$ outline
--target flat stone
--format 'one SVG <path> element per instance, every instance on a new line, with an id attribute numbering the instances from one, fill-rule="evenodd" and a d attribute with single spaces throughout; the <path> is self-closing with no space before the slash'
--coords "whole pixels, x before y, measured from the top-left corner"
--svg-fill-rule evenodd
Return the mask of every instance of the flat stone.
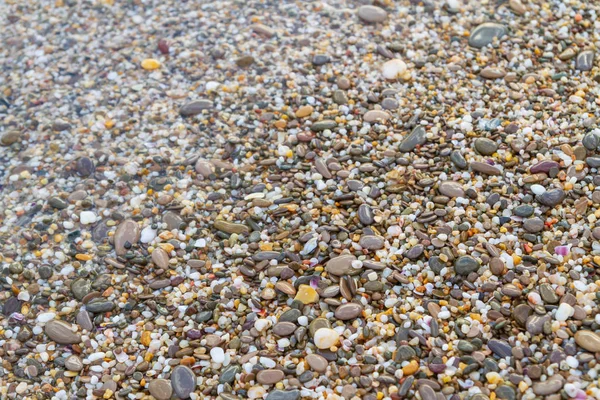
<path id="1" fill-rule="evenodd" d="M 480 266 L 477 260 L 470 256 L 461 256 L 455 261 L 454 266 L 455 272 L 459 275 L 465 276 L 469 274 L 478 270 Z"/>
<path id="2" fill-rule="evenodd" d="M 325 268 L 328 272 L 332 274 L 337 276 L 350 275 L 354 275 L 359 273 L 361 269 L 352 267 L 353 261 L 356 261 L 356 257 L 352 255 L 342 255 L 331 259 L 326 263 Z"/>
<path id="3" fill-rule="evenodd" d="M 288 391 L 280 390 L 276 390 L 270 391 L 265 400 L 299 400 L 300 398 L 300 391 L 296 389 L 292 390 L 286 390 Z"/>
<path id="4" fill-rule="evenodd" d="M 372 208 L 369 205 L 365 204 L 361 204 L 358 209 L 358 212 L 357 212 L 359 220 L 362 224 L 368 226 L 374 223 L 374 216 Z"/>
<path id="5" fill-rule="evenodd" d="M 487 163 L 479 162 L 471 162 L 470 165 L 473 171 L 483 173 L 481 174 L 489 175 L 498 176 L 496 175 L 501 175 L 501 171 L 493 166 Z"/>
<path id="6" fill-rule="evenodd" d="M 341 305 L 337 307 L 334 314 L 336 318 L 343 321 L 353 319 L 358 317 L 361 315 L 363 308 L 360 304 L 354 303 L 347 303 Z"/>
<path id="7" fill-rule="evenodd" d="M 438 191 L 443 195 L 451 198 L 460 197 L 465 197 L 465 193 L 461 184 L 457 182 L 453 181 L 445 181 L 440 183 L 438 187 Z"/>
<path id="8" fill-rule="evenodd" d="M 524 221 L 523 226 L 524 229 L 528 232 L 532 233 L 536 233 L 541 232 L 544 228 L 544 221 L 541 219 L 536 217 L 534 218 L 530 218 Z"/>
<path id="9" fill-rule="evenodd" d="M 72 325 L 66 322 L 59 320 L 52 320 L 47 322 L 45 326 L 44 331 L 49 338 L 57 343 L 62 344 L 77 344 L 81 342 L 81 336 L 77 333 L 73 332 Z"/>
<path id="10" fill-rule="evenodd" d="M 542 204 L 549 207 L 553 207 L 559 204 L 563 201 L 566 196 L 564 191 L 561 189 L 554 189 L 545 192 L 537 197 L 537 200 Z"/>
<path id="11" fill-rule="evenodd" d="M 582 71 L 589 71 L 593 68 L 595 55 L 594 51 L 590 50 L 581 51 L 577 56 L 575 63 L 575 69 Z"/>
<path id="12" fill-rule="evenodd" d="M 86 306 L 87 311 L 97 314 L 111 311 L 115 308 L 115 304 L 112 301 L 101 298 L 97 298 L 87 303 Z"/>
<path id="13" fill-rule="evenodd" d="M 200 159 L 196 161 L 196 163 L 194 168 L 196 172 L 200 174 L 203 178 L 207 178 L 214 173 L 214 165 L 210 162 L 206 160 Z"/>
<path id="14" fill-rule="evenodd" d="M 84 366 L 82 361 L 79 356 L 75 355 L 71 355 L 65 359 L 64 366 L 70 371 L 78 372 L 82 370 L 83 370 Z"/>
<path id="15" fill-rule="evenodd" d="M 394 359 L 395 362 L 400 363 L 406 361 L 408 361 L 416 357 L 416 352 L 411 346 L 407 345 L 400 345 L 396 351 L 396 353 Z"/>
<path id="16" fill-rule="evenodd" d="M 279 322 L 274 325 L 272 331 L 275 335 L 280 336 L 289 336 L 293 334 L 297 327 L 294 323 L 290 322 L 284 322 Z"/>
<path id="17" fill-rule="evenodd" d="M 387 12 L 383 9 L 379 7 L 370 5 L 364 5 L 359 7 L 357 11 L 357 15 L 362 21 L 370 23 L 376 23 L 385 21 L 387 18 Z"/>
<path id="18" fill-rule="evenodd" d="M 378 250 L 384 248 L 385 241 L 383 237 L 375 235 L 362 235 L 359 241 L 360 246 L 364 249 L 371 250 Z"/>
<path id="19" fill-rule="evenodd" d="M 124 255 L 128 252 L 124 244 L 128 243 L 132 245 L 137 243 L 140 238 L 140 230 L 139 225 L 134 221 L 129 219 L 123 221 L 118 227 L 114 235 L 114 241 L 115 251 L 117 255 Z"/>
<path id="20" fill-rule="evenodd" d="M 533 310 L 529 305 L 525 304 L 518 304 L 514 309 L 512 313 L 512 315 L 517 324 L 525 328 L 526 322 L 529 317 L 533 312 Z"/>
<path id="21" fill-rule="evenodd" d="M 600 166 L 600 157 L 587 157 L 585 160 L 587 165 L 593 168 L 599 168 Z"/>
<path id="22" fill-rule="evenodd" d="M 593 151 L 597 149 L 599 144 L 600 144 L 600 139 L 597 134 L 591 133 L 587 133 L 582 140 L 582 143 L 587 150 Z"/>
<path id="23" fill-rule="evenodd" d="M 427 140 L 426 133 L 427 135 L 425 128 L 419 125 L 408 135 L 402 140 L 399 146 L 399 151 L 404 152 L 410 152 L 414 150 L 417 146 L 425 144 Z"/>
<path id="24" fill-rule="evenodd" d="M 418 390 L 422 400 L 437 400 L 437 396 L 435 392 L 430 386 L 426 385 L 421 385 Z"/>
<path id="25" fill-rule="evenodd" d="M 565 383 L 564 378 L 560 375 L 554 375 L 543 382 L 535 382 L 533 385 L 533 391 L 535 395 L 541 396 L 545 396 L 556 393 L 562 389 Z"/>
<path id="26" fill-rule="evenodd" d="M 538 335 L 542 333 L 545 323 L 551 320 L 551 316 L 547 314 L 545 315 L 541 315 L 535 314 L 528 317 L 526 324 L 526 330 L 532 335 Z"/>
<path id="27" fill-rule="evenodd" d="M 600 334 L 596 333 L 589 330 L 579 330 L 574 334 L 575 341 L 577 345 L 588 351 L 596 353 L 596 352 L 600 352 Z"/>
<path id="28" fill-rule="evenodd" d="M 70 288 L 73 295 L 77 300 L 81 301 L 91 290 L 91 283 L 87 279 L 82 278 L 74 280 Z"/>
<path id="29" fill-rule="evenodd" d="M 88 312 L 86 310 L 82 309 L 78 312 L 78 313 L 76 317 L 76 321 L 79 326 L 83 329 L 88 331 L 92 331 L 94 327 L 93 323 Z"/>
<path id="30" fill-rule="evenodd" d="M 423 254 L 424 250 L 424 246 L 420 244 L 419 244 L 412 247 L 404 254 L 407 258 L 411 260 L 415 260 L 417 259 Z"/>
<path id="31" fill-rule="evenodd" d="M 488 347 L 493 353 L 502 358 L 511 357 L 512 355 L 512 347 L 506 342 L 501 340 L 495 339 L 490 339 L 487 344 Z"/>
<path id="32" fill-rule="evenodd" d="M 21 310 L 22 302 L 16 297 L 13 296 L 9 298 L 2 305 L 2 314 L 8 317 L 9 316 L 16 312 L 18 312 Z"/>
<path id="33" fill-rule="evenodd" d="M 151 395 L 157 400 L 169 400 L 173 394 L 173 390 L 169 381 L 165 379 L 153 379 L 149 384 L 148 389 Z"/>
<path id="34" fill-rule="evenodd" d="M 312 60 L 312 64 L 316 66 L 320 66 L 328 63 L 332 60 L 331 59 L 328 55 L 322 54 L 318 54 L 314 56 Z"/>
<path id="35" fill-rule="evenodd" d="M 205 110 L 209 110 L 213 108 L 213 102 L 209 100 L 205 99 L 202 99 L 189 102 L 180 108 L 180 114 L 185 117 L 194 116 L 199 114 Z"/>
<path id="36" fill-rule="evenodd" d="M 495 37 L 502 38 L 507 32 L 507 28 L 503 25 L 498 23 L 490 22 L 486 22 L 476 27 L 471 33 L 468 42 L 469 45 L 473 47 L 480 48 L 488 45 L 492 43 Z"/>
<path id="37" fill-rule="evenodd" d="M 525 204 L 524 205 L 520 205 L 513 209 L 513 213 L 516 215 L 520 217 L 529 217 L 533 214 L 535 210 L 532 206 Z"/>
<path id="38" fill-rule="evenodd" d="M 214 225 L 215 229 L 226 233 L 233 234 L 250 234 L 250 228 L 243 224 L 238 223 L 234 223 L 222 220 L 215 220 Z"/>
<path id="39" fill-rule="evenodd" d="M 188 399 L 196 387 L 196 376 L 192 370 L 188 366 L 179 365 L 174 368 L 170 378 L 171 380 L 171 385 L 176 396 L 181 399 Z"/>
<path id="40" fill-rule="evenodd" d="M 552 304 L 558 304 L 558 303 L 560 299 L 556 292 L 556 291 L 550 284 L 544 283 L 539 286 L 539 293 L 542 299 L 545 303 Z"/>
<path id="41" fill-rule="evenodd" d="M 167 252 L 163 249 L 161 247 L 157 247 L 152 253 L 151 257 L 154 264 L 160 268 L 164 269 L 168 269 L 169 265 L 169 256 Z"/>
<path id="42" fill-rule="evenodd" d="M 480 71 L 480 76 L 486 79 L 497 79 L 502 78 L 506 75 L 506 71 L 504 69 L 495 67 L 486 67 Z"/>
<path id="43" fill-rule="evenodd" d="M 257 382 L 264 385 L 272 385 L 278 383 L 284 379 L 285 375 L 282 370 L 272 369 L 267 369 L 265 370 L 260 370 L 256 375 Z"/>
<path id="44" fill-rule="evenodd" d="M 309 365 L 311 369 L 312 369 L 317 372 L 322 372 L 326 371 L 328 365 L 328 361 L 322 356 L 317 354 L 308 354 L 305 359 Z"/>
<path id="45" fill-rule="evenodd" d="M 497 151 L 498 145 L 494 141 L 487 138 L 477 138 L 474 143 L 475 148 L 480 154 L 484 155 L 489 156 L 493 154 Z"/>
<path id="46" fill-rule="evenodd" d="M 222 370 L 219 379 L 219 383 L 223 384 L 227 383 L 231 383 L 235 380 L 236 374 L 240 372 L 241 368 L 239 365 L 229 365 Z"/>
<path id="47" fill-rule="evenodd" d="M 553 168 L 558 168 L 561 166 L 557 162 L 549 160 L 546 160 L 539 162 L 530 168 L 530 173 L 534 174 L 539 173 L 547 173 Z"/>
<path id="48" fill-rule="evenodd" d="M 330 120 L 324 120 L 316 122 L 315 123 L 311 125 L 311 130 L 315 132 L 319 132 L 323 131 L 327 129 L 331 129 L 335 128 L 337 125 L 336 121 Z"/>
<path id="49" fill-rule="evenodd" d="M 366 112 L 363 116 L 363 120 L 370 123 L 377 122 L 386 122 L 390 117 L 390 115 L 386 112 L 379 110 L 371 110 Z"/>

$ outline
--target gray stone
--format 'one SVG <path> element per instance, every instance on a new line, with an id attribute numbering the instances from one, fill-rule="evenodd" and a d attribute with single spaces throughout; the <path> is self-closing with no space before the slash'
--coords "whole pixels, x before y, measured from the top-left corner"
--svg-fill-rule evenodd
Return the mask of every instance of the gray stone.
<path id="1" fill-rule="evenodd" d="M 334 314 L 337 319 L 345 321 L 346 320 L 350 320 L 358 317 L 361 315 L 363 308 L 360 304 L 354 303 L 347 303 L 341 305 L 336 309 Z"/>
<path id="2" fill-rule="evenodd" d="M 424 250 L 424 246 L 420 244 L 419 244 L 410 248 L 405 254 L 405 256 L 411 260 L 413 260 L 417 259 L 423 254 Z"/>
<path id="3" fill-rule="evenodd" d="M 385 21 L 387 18 L 387 12 L 383 9 L 379 7 L 370 5 L 364 5 L 359 7 L 357 13 L 358 16 L 362 21 L 370 23 L 376 23 Z"/>
<path id="4" fill-rule="evenodd" d="M 462 169 L 466 169 L 468 165 L 468 164 L 461 152 L 457 150 L 455 150 L 451 152 L 450 157 L 451 160 L 457 168 Z"/>
<path id="5" fill-rule="evenodd" d="M 173 394 L 173 390 L 169 381 L 165 379 L 153 379 L 149 384 L 148 389 L 151 395 L 157 400 L 169 400 Z"/>
<path id="6" fill-rule="evenodd" d="M 517 207 L 513 209 L 513 211 L 516 216 L 523 217 L 529 217 L 534 214 L 535 209 L 531 206 L 526 204 L 518 206 Z"/>
<path id="7" fill-rule="evenodd" d="M 186 104 L 180 108 L 180 114 L 185 117 L 194 116 L 199 114 L 205 110 L 209 110 L 213 108 L 213 102 L 209 100 L 205 99 L 198 100 L 192 101 Z"/>
<path id="8" fill-rule="evenodd" d="M 441 195 L 447 196 L 451 198 L 460 197 L 465 197 L 465 193 L 461 184 L 457 182 L 453 181 L 444 181 L 439 184 L 438 189 Z"/>
<path id="9" fill-rule="evenodd" d="M 487 344 L 488 348 L 496 355 L 502 358 L 504 358 L 512 356 L 512 346 L 506 342 L 501 340 L 495 339 L 490 339 Z"/>
<path id="10" fill-rule="evenodd" d="M 404 152 L 409 152 L 414 150 L 418 145 L 422 145 L 426 143 L 427 139 L 426 135 L 426 131 L 424 127 L 419 125 L 408 135 L 402 140 L 399 146 L 399 151 Z"/>
<path id="11" fill-rule="evenodd" d="M 575 63 L 575 68 L 580 71 L 589 71 L 593 68 L 594 62 L 595 53 L 591 50 L 584 50 L 578 54 Z"/>
<path id="12" fill-rule="evenodd" d="M 53 320 L 46 323 L 44 331 L 49 338 L 57 343 L 62 344 L 77 344 L 81 342 L 81 336 L 77 333 L 73 332 L 72 325 L 66 322 L 58 320 Z"/>
<path id="13" fill-rule="evenodd" d="M 477 138 L 474 143 L 475 148 L 480 154 L 484 155 L 489 156 L 493 154 L 497 151 L 498 147 L 498 145 L 493 141 L 487 138 Z"/>
<path id="14" fill-rule="evenodd" d="M 524 229 L 528 232 L 533 233 L 537 233 L 543 230 L 544 228 L 544 221 L 539 218 L 535 217 L 536 218 L 530 218 L 524 221 L 523 226 Z"/>
<path id="15" fill-rule="evenodd" d="M 375 235 L 362 235 L 359 241 L 360 246 L 364 249 L 371 250 L 378 250 L 384 247 L 385 241 L 383 237 Z"/>
<path id="16" fill-rule="evenodd" d="M 300 391 L 296 389 L 292 390 L 287 390 L 289 391 L 280 390 L 274 390 L 270 392 L 269 393 L 266 398 L 266 400 L 299 400 L 300 398 Z"/>
<path id="17" fill-rule="evenodd" d="M 495 175 L 501 175 L 501 171 L 497 168 L 487 163 L 481 162 L 471 162 L 470 165 L 473 171 L 483 173 L 481 174 L 497 176 Z"/>
<path id="18" fill-rule="evenodd" d="M 468 42 L 469 45 L 473 47 L 480 48 L 488 45 L 494 41 L 492 40 L 496 37 L 500 39 L 507 33 L 507 28 L 503 25 L 498 23 L 490 22 L 486 22 L 476 27 L 471 33 Z"/>
<path id="19" fill-rule="evenodd" d="M 454 266 L 455 272 L 459 275 L 465 276 L 469 274 L 478 270 L 480 265 L 476 259 L 470 256 L 461 256 L 455 261 Z"/>
<path id="20" fill-rule="evenodd" d="M 561 189 L 555 189 L 544 192 L 542 195 L 537 196 L 538 201 L 542 204 L 549 207 L 553 207 L 559 204 L 564 200 L 565 196 L 565 192 Z"/>
<path id="21" fill-rule="evenodd" d="M 337 124 L 335 121 L 331 120 L 323 120 L 317 122 L 312 125 L 311 126 L 311 130 L 315 132 L 319 132 L 323 131 L 327 129 L 331 129 L 336 128 Z"/>
<path id="22" fill-rule="evenodd" d="M 347 275 L 349 274 L 354 275 L 359 273 L 361 269 L 353 268 L 351 263 L 356 260 L 356 257 L 352 255 L 341 255 L 331 259 L 327 262 L 325 267 L 328 272 L 334 275 L 339 276 Z"/>
<path id="23" fill-rule="evenodd" d="M 370 206 L 366 204 L 361 204 L 358 209 L 358 213 L 359 220 L 363 225 L 368 226 L 374 223 L 374 217 L 373 212 Z"/>

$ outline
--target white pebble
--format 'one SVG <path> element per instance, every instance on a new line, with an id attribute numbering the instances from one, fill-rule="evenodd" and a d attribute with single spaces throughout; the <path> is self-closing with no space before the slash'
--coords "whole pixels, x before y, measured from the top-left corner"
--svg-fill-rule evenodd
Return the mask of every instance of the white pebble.
<path id="1" fill-rule="evenodd" d="M 96 214 L 94 212 L 88 211 L 82 211 L 80 214 L 80 223 L 85 224 L 83 225 L 90 224 L 96 222 L 97 218 Z"/>
<path id="2" fill-rule="evenodd" d="M 155 239 L 157 235 L 157 231 L 151 228 L 151 226 L 148 226 L 141 231 L 140 240 L 143 243 L 149 243 Z"/>
<path id="3" fill-rule="evenodd" d="M 38 314 L 37 318 L 37 322 L 42 322 L 44 323 L 53 320 L 56 316 L 56 314 L 51 312 L 47 312 L 49 313 L 42 313 Z"/>
<path id="4" fill-rule="evenodd" d="M 398 79 L 406 71 L 407 67 L 403 61 L 399 59 L 392 59 L 383 64 L 382 70 L 382 74 L 385 79 L 391 80 Z"/>
<path id="5" fill-rule="evenodd" d="M 223 349 L 219 347 L 215 347 L 211 349 L 210 354 L 213 362 L 221 364 L 225 361 L 225 354 Z"/>
<path id="6" fill-rule="evenodd" d="M 574 312 L 574 308 L 568 304 L 566 303 L 561 303 L 557 310 L 555 315 L 555 319 L 558 321 L 565 321 L 570 317 L 572 316 Z"/>
<path id="7" fill-rule="evenodd" d="M 532 192 L 537 195 L 541 195 L 546 192 L 546 189 L 542 186 L 538 184 L 535 184 L 531 186 L 531 188 Z"/>

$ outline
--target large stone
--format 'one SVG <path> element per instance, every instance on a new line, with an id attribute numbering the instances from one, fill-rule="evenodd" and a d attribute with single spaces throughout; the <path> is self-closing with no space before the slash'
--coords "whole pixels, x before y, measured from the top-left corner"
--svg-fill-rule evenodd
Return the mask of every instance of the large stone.
<path id="1" fill-rule="evenodd" d="M 594 332 L 587 330 L 580 330 L 575 333 L 575 341 L 579 346 L 588 351 L 596 353 L 596 352 L 600 352 L 600 335 Z"/>
<path id="2" fill-rule="evenodd" d="M 364 5 L 359 7 L 357 13 L 358 16 L 362 21 L 370 23 L 376 23 L 385 21 L 387 18 L 387 12 L 383 9 L 379 7 L 370 5 Z"/>
<path id="3" fill-rule="evenodd" d="M 401 141 L 399 148 L 400 152 L 410 152 L 414 150 L 418 145 L 422 145 L 426 143 L 427 139 L 426 134 L 427 134 L 425 128 L 419 125 L 408 135 Z"/>
<path id="4" fill-rule="evenodd" d="M 194 390 L 196 386 L 196 377 L 193 371 L 187 366 L 179 365 L 173 369 L 171 376 L 171 384 L 176 396 L 181 399 L 187 399 Z"/>
<path id="5" fill-rule="evenodd" d="M 62 344 L 77 344 L 81 342 L 81 336 L 77 333 L 72 330 L 72 325 L 66 322 L 58 320 L 53 320 L 46 323 L 44 331 L 49 338 L 57 343 Z"/>
<path id="6" fill-rule="evenodd" d="M 213 107 L 213 102 L 209 100 L 205 99 L 191 101 L 180 108 L 180 114 L 185 117 L 197 115 L 201 113 L 202 111 L 212 109 Z"/>
<path id="7" fill-rule="evenodd" d="M 507 32 L 507 28 L 503 25 L 498 23 L 490 22 L 486 22 L 476 27 L 471 33 L 468 42 L 469 45 L 473 47 L 480 48 L 488 45 L 493 42 L 495 37 L 502 38 Z"/>
<path id="8" fill-rule="evenodd" d="M 361 270 L 358 268 L 353 268 L 352 263 L 356 261 L 356 257 L 352 255 L 342 255 L 331 259 L 326 263 L 325 268 L 329 273 L 338 276 L 349 275 L 347 274 L 353 275 L 358 274 Z"/>
<path id="9" fill-rule="evenodd" d="M 127 252 L 126 243 L 129 243 L 131 245 L 135 244 L 139 241 L 140 237 L 140 229 L 138 224 L 134 220 L 127 219 L 120 224 L 117 229 L 114 236 L 114 242 L 115 250 L 117 255 L 125 255 Z"/>

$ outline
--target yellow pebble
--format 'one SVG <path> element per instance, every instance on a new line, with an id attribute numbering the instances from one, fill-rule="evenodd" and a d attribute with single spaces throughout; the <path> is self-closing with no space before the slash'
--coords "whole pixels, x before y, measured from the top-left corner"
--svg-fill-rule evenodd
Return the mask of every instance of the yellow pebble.
<path id="1" fill-rule="evenodd" d="M 308 285 L 300 285 L 297 293 L 294 299 L 300 301 L 304 304 L 308 304 L 315 303 L 319 300 L 319 296 L 315 289 Z"/>
<path id="2" fill-rule="evenodd" d="M 146 59 L 142 61 L 141 65 L 143 69 L 148 70 L 154 70 L 159 68 L 160 67 L 160 63 L 158 60 L 152 59 Z"/>
<path id="3" fill-rule="evenodd" d="M 88 261 L 92 259 L 92 256 L 87 254 L 76 254 L 75 258 L 81 261 Z"/>
<path id="4" fill-rule="evenodd" d="M 149 346 L 151 339 L 151 332 L 146 330 L 142 333 L 140 341 L 145 347 Z"/>
<path id="5" fill-rule="evenodd" d="M 418 368 L 419 370 L 419 365 L 416 361 L 412 360 L 409 364 L 402 368 L 402 369 L 404 376 L 407 376 L 412 375 L 417 372 Z"/>

